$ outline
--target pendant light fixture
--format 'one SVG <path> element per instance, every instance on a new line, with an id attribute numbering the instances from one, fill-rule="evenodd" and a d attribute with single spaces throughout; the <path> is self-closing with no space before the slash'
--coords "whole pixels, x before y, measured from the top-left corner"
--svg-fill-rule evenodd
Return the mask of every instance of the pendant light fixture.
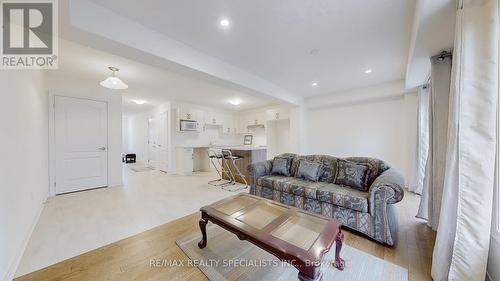
<path id="1" fill-rule="evenodd" d="M 114 67 L 108 67 L 112 72 L 111 76 L 100 82 L 100 85 L 106 88 L 117 90 L 123 90 L 128 88 L 128 85 L 126 84 L 114 74 L 120 70 L 118 68 Z"/>

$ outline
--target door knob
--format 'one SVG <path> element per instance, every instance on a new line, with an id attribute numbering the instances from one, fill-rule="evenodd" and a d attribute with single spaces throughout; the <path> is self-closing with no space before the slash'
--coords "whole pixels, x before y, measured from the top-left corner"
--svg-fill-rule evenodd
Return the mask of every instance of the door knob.
<path id="1" fill-rule="evenodd" d="M 106 147 L 102 147 L 98 148 L 98 150 L 105 151 L 106 149 Z"/>

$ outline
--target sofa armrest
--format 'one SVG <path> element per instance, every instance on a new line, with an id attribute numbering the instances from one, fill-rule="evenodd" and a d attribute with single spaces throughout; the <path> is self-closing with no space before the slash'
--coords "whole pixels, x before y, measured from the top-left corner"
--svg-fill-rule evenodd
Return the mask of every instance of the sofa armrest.
<path id="1" fill-rule="evenodd" d="M 393 168 L 390 168 L 378 176 L 369 188 L 369 211 L 373 218 L 373 238 L 378 241 L 381 241 L 389 245 L 394 245 L 397 238 L 397 217 L 395 214 L 395 209 L 393 205 L 403 199 L 404 193 L 403 187 L 404 185 L 404 178 L 398 171 Z"/>
<path id="2" fill-rule="evenodd" d="M 249 182 L 250 186 L 255 186 L 256 182 L 259 177 L 265 176 L 270 174 L 272 169 L 272 160 L 267 160 L 248 165 L 247 169 L 249 176 Z"/>
<path id="3" fill-rule="evenodd" d="M 394 168 L 390 168 L 377 177 L 370 187 L 369 191 L 370 197 L 371 209 L 373 209 L 375 204 L 373 203 L 380 201 L 380 200 L 376 200 L 375 196 L 381 196 L 384 198 L 377 198 L 388 204 L 393 204 L 398 202 L 402 200 L 404 196 L 404 179 L 402 175 Z"/>

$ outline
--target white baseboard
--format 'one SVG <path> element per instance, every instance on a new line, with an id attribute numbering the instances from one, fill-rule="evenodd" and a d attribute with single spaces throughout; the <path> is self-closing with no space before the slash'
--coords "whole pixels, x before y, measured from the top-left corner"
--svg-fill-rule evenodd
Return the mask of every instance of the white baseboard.
<path id="1" fill-rule="evenodd" d="M 47 200 L 46 198 L 40 205 L 34 220 L 32 221 L 29 232 L 28 233 L 24 239 L 22 248 L 21 249 L 11 265 L 10 265 L 8 270 L 4 277 L 3 281 L 10 281 L 14 279 L 15 278 L 15 274 L 25 251 L 29 242 L 33 232 L 37 224 L 43 209 L 44 205 Z"/>

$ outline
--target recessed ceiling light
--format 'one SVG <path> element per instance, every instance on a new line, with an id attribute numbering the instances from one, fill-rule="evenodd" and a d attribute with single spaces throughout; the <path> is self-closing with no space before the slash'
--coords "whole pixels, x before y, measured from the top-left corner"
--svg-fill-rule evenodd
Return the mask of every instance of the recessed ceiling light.
<path id="1" fill-rule="evenodd" d="M 142 105 L 147 103 L 147 101 L 143 100 L 132 100 L 133 102 L 139 105 Z"/>
<path id="2" fill-rule="evenodd" d="M 237 99 L 232 99 L 234 100 L 229 100 L 228 102 L 233 105 L 236 106 L 240 105 L 242 102 L 241 100 Z"/>
<path id="3" fill-rule="evenodd" d="M 230 23 L 229 19 L 225 18 L 223 19 L 221 19 L 219 23 L 221 24 L 219 25 L 225 28 L 229 27 L 230 25 Z"/>
<path id="4" fill-rule="evenodd" d="M 372 69 L 366 69 L 364 72 L 367 74 L 372 73 Z"/>
<path id="5" fill-rule="evenodd" d="M 313 87 L 317 87 L 319 85 L 318 82 L 312 82 L 311 85 Z"/>

